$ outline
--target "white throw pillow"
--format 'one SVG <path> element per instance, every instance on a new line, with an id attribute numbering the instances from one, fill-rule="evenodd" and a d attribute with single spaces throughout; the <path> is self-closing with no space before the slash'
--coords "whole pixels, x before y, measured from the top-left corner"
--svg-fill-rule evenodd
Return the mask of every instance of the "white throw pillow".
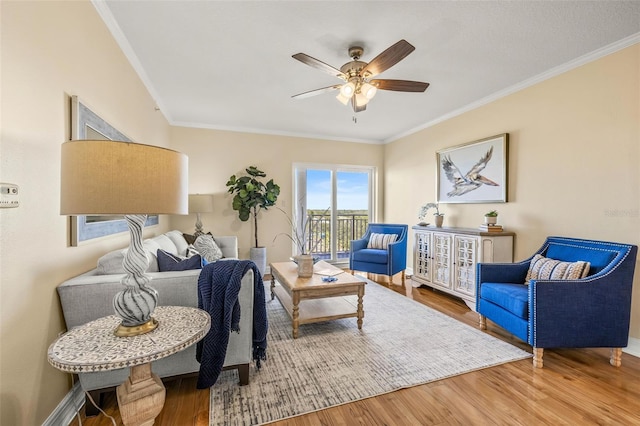
<path id="1" fill-rule="evenodd" d="M 367 248 L 380 249 L 387 249 L 389 244 L 395 242 L 397 239 L 397 234 L 385 234 L 371 233 L 367 247 Z"/>

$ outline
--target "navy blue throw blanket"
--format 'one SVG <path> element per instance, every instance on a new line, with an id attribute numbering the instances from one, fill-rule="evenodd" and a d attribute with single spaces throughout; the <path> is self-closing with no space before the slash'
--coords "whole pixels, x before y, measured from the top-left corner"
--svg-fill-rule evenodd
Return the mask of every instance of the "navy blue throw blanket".
<path id="1" fill-rule="evenodd" d="M 260 361 L 266 359 L 267 335 L 268 324 L 266 310 L 264 287 L 262 277 L 254 262 L 247 260 L 224 260 L 208 264 L 202 269 L 198 281 L 198 307 L 208 312 L 211 317 L 211 327 L 204 339 L 197 343 L 196 355 L 197 361 L 201 363 L 197 385 L 197 389 L 205 389 L 214 385 L 222 370 L 231 331 L 239 332 L 240 306 L 238 299 L 242 278 L 249 269 L 253 270 L 254 276 L 253 355 L 257 368 L 261 368 Z"/>

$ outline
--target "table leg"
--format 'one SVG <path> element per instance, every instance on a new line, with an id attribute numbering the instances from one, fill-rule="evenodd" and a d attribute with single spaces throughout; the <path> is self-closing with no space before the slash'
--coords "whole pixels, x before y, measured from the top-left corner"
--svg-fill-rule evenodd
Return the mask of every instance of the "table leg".
<path id="1" fill-rule="evenodd" d="M 292 334 L 294 339 L 298 337 L 299 321 L 299 304 L 300 300 L 299 293 L 293 291 L 292 300 L 293 307 L 292 314 L 292 318 L 293 334 Z"/>
<path id="2" fill-rule="evenodd" d="M 271 300 L 274 300 L 275 294 L 274 295 L 275 282 L 276 284 L 275 278 L 272 271 L 271 276 L 271 284 L 270 288 L 271 292 Z"/>
<path id="3" fill-rule="evenodd" d="M 125 426 L 150 426 L 154 424 L 154 420 L 162 410 L 165 400 L 166 391 L 159 377 L 151 372 L 151 362 L 137 366 L 131 367 L 130 374 L 126 381 L 117 388 L 117 399 L 122 421 Z"/>
<path id="4" fill-rule="evenodd" d="M 359 287 L 358 292 L 357 316 L 357 321 L 358 329 L 361 330 L 362 328 L 364 314 L 363 305 L 364 289 L 364 285 L 363 285 Z"/>

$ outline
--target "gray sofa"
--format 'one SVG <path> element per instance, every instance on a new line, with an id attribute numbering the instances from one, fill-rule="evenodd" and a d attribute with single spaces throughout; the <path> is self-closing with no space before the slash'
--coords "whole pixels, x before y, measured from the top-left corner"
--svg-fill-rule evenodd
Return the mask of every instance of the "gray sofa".
<path id="1" fill-rule="evenodd" d="M 124 288 L 120 281 L 123 276 L 121 262 L 125 249 L 108 253 L 99 260 L 97 268 L 61 283 L 57 288 L 67 329 L 83 324 L 101 317 L 115 314 L 112 305 L 113 296 Z M 197 284 L 200 270 L 159 272 L 155 254 L 159 248 L 176 255 L 185 255 L 188 245 L 180 231 L 172 231 L 144 241 L 144 245 L 150 259 L 150 265 L 147 271 L 152 278 L 150 285 L 159 292 L 158 306 L 183 306 L 198 307 Z M 248 384 L 249 368 L 252 356 L 253 292 L 253 271 L 249 270 L 243 278 L 239 298 L 242 315 L 240 321 L 240 333 L 231 333 L 224 363 L 224 369 L 237 368 L 241 385 Z M 152 364 L 152 371 L 162 378 L 197 373 L 200 367 L 195 357 L 195 344 L 185 350 L 163 359 L 156 361 Z M 83 373 L 78 375 L 83 390 L 91 392 L 94 398 L 124 382 L 130 371 L 126 368 L 107 372 Z M 238 258 L 237 240 L 235 236 L 213 237 L 225 258 Z M 87 404 L 87 409 L 91 408 L 91 404 Z"/>

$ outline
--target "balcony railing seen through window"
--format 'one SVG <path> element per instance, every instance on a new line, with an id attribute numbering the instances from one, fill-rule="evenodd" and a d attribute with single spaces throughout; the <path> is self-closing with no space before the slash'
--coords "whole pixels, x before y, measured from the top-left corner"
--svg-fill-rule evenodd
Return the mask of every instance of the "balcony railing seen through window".
<path id="1" fill-rule="evenodd" d="M 368 223 L 368 217 L 366 212 L 360 213 L 346 213 L 338 212 L 337 218 L 336 241 L 336 256 L 339 260 L 348 258 L 349 254 L 350 241 L 361 238 L 365 233 Z M 324 259 L 330 259 L 332 242 L 331 239 L 331 217 L 329 214 L 317 213 L 308 210 L 309 238 L 307 242 L 307 249 L 314 255 Z"/>

